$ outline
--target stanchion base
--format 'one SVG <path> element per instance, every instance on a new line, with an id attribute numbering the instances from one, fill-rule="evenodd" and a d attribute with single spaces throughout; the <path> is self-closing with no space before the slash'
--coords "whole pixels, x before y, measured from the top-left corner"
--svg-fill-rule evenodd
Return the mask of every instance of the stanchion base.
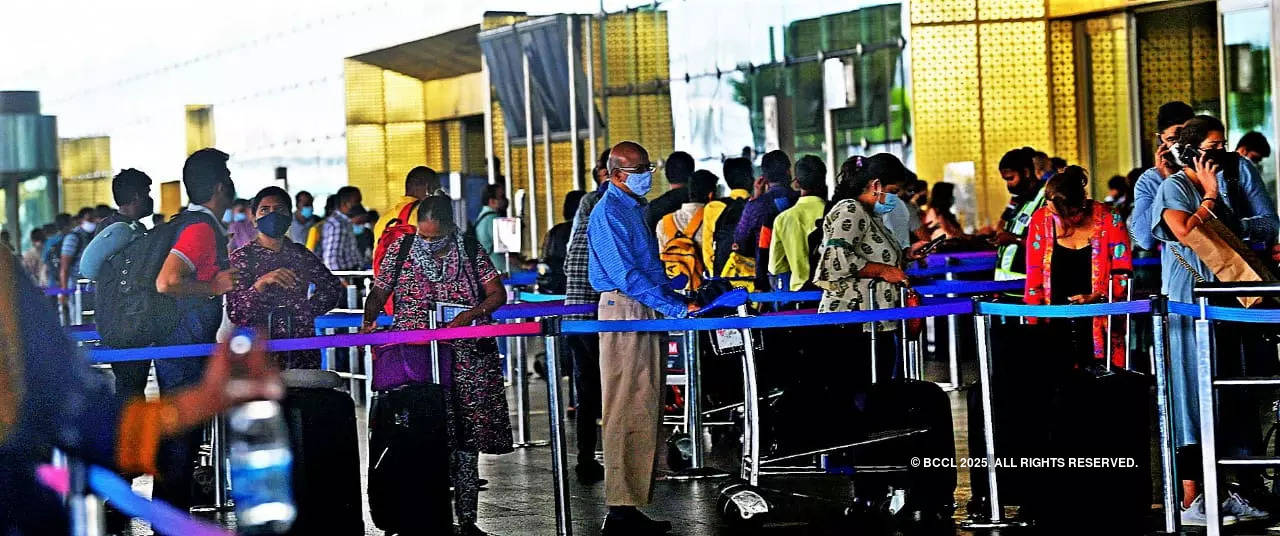
<path id="1" fill-rule="evenodd" d="M 219 513 L 232 512 L 235 508 L 233 503 L 229 503 L 221 506 L 212 505 L 196 506 L 190 508 L 189 512 L 196 514 L 202 514 L 206 515 Z"/>
<path id="2" fill-rule="evenodd" d="M 660 475 L 660 479 L 672 481 L 684 481 L 725 478 L 731 476 L 729 472 L 710 467 L 702 467 L 704 468 L 688 469 L 677 471 L 665 471 Z"/>
<path id="3" fill-rule="evenodd" d="M 960 529 L 973 530 L 996 529 L 1005 528 L 1020 528 L 1030 526 L 1030 523 L 1023 521 L 1006 519 L 1000 520 L 967 520 L 959 524 Z"/>
<path id="4" fill-rule="evenodd" d="M 546 440 L 540 440 L 536 441 L 533 441 L 521 443 L 514 443 L 513 448 L 519 449 L 541 447 L 547 446 L 551 443 Z"/>

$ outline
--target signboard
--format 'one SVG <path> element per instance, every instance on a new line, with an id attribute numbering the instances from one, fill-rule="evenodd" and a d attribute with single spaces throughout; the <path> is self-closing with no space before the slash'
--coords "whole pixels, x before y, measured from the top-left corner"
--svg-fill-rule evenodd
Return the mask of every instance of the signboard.
<path id="1" fill-rule="evenodd" d="M 521 249 L 520 219 L 511 217 L 497 217 L 492 219 L 493 227 L 494 245 L 495 253 L 519 253 Z"/>

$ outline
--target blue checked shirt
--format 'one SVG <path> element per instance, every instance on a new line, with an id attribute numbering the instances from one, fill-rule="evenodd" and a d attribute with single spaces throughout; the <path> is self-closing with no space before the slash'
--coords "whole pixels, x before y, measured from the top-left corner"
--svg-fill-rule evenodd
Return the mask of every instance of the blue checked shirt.
<path id="1" fill-rule="evenodd" d="M 655 236 L 645 219 L 645 204 L 618 188 L 608 188 L 591 213 L 587 235 L 589 246 L 589 280 L 596 291 L 603 292 L 616 290 L 668 317 L 683 318 L 687 316 L 687 305 L 685 300 L 670 289 L 664 268 L 659 259 Z"/>
<path id="2" fill-rule="evenodd" d="M 333 271 L 358 270 L 363 267 L 364 261 L 357 246 L 353 225 L 349 217 L 335 209 L 330 216 L 323 221 L 321 256 L 323 262 L 328 269 Z"/>

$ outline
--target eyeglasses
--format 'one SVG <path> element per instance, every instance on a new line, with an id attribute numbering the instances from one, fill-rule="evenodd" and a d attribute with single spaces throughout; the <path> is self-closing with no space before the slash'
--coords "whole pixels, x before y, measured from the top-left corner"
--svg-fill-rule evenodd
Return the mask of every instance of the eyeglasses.
<path id="1" fill-rule="evenodd" d="M 617 167 L 616 170 L 619 170 L 629 174 L 639 174 L 653 171 L 655 168 L 650 162 L 642 165 L 627 167 Z"/>

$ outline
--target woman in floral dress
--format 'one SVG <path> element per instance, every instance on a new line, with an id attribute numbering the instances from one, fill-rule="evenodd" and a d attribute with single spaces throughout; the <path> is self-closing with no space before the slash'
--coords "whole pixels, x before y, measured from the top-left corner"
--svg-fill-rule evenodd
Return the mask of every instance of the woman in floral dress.
<path id="1" fill-rule="evenodd" d="M 268 187 L 259 192 L 252 201 L 251 212 L 257 233 L 253 240 L 231 254 L 230 263 L 242 276 L 227 297 L 229 319 L 238 326 L 263 329 L 272 338 L 308 337 L 315 335 L 314 318 L 326 313 L 336 305 L 342 293 L 341 281 L 329 271 L 317 257 L 303 246 L 293 242 L 285 235 L 292 219 L 292 197 L 280 187 Z M 274 354 L 282 369 L 319 369 L 321 364 L 320 350 L 301 350 Z M 308 297 L 308 288 L 315 285 L 315 291 Z"/>
<path id="2" fill-rule="evenodd" d="M 388 245 L 371 293 L 366 302 L 364 332 L 370 331 L 374 325 L 367 319 L 376 317 L 389 297 L 394 299 L 394 330 L 428 330 L 437 303 L 461 304 L 471 308 L 458 314 L 447 326 L 456 327 L 487 321 L 491 313 L 505 303 L 506 295 L 499 276 L 484 250 L 457 230 L 450 199 L 443 196 L 430 196 L 422 201 L 418 211 L 417 232 Z M 512 451 L 512 436 L 504 385 L 495 338 L 450 340 L 453 353 L 452 387 L 447 389 L 446 419 L 451 449 L 451 476 L 455 489 L 455 509 L 461 535 L 484 534 L 475 526 L 478 494 L 478 453 L 503 454 Z M 403 247 L 411 248 L 399 270 L 395 266 Z"/>

